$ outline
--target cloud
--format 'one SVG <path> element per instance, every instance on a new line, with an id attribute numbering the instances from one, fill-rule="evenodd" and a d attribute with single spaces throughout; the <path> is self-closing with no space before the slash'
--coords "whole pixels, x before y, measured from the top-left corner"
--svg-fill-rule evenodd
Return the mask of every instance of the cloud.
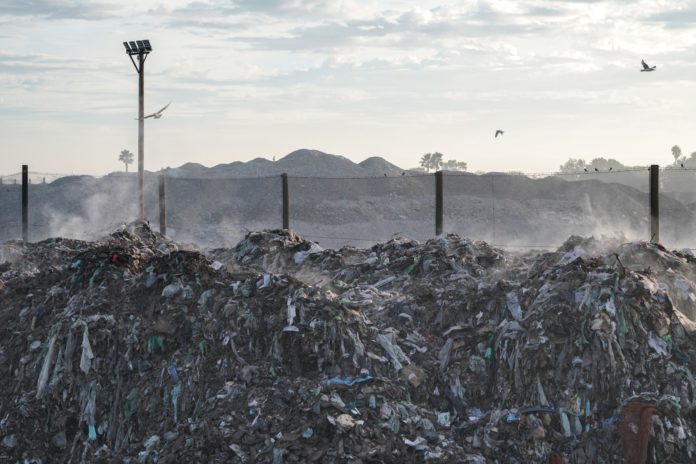
<path id="1" fill-rule="evenodd" d="M 161 13 L 166 10 L 175 16 L 184 17 L 210 17 L 223 18 L 257 15 L 268 17 L 283 17 L 296 18 L 300 16 L 304 19 L 310 16 L 324 19 L 328 17 L 338 17 L 342 14 L 350 16 L 352 12 L 361 10 L 351 2 L 336 0 L 330 1 L 312 0 L 237 0 L 232 2 L 226 1 L 214 0 L 212 1 L 195 1 L 181 7 L 168 10 L 162 7 L 152 10 Z"/>
<path id="2" fill-rule="evenodd" d="M 104 76 L 123 68 L 111 62 L 104 62 L 100 60 L 94 60 L 82 57 L 64 57 L 45 54 L 29 53 L 12 53 L 0 51 L 0 75 L 6 74 L 15 76 L 28 75 L 35 77 L 50 74 L 67 76 L 72 75 L 74 80 L 89 79 L 84 72 L 89 72 L 93 77 L 96 73 Z"/>
<path id="3" fill-rule="evenodd" d="M 274 36 L 233 37 L 229 40 L 248 44 L 255 49 L 267 50 L 312 51 L 320 52 L 345 47 L 384 48 L 394 49 L 415 48 L 439 48 L 443 40 L 459 42 L 463 39 L 480 37 L 515 36 L 519 37 L 540 32 L 547 29 L 546 25 L 528 20 L 527 15 L 502 13 L 483 5 L 474 10 L 463 12 L 451 11 L 442 9 L 422 10 L 408 10 L 395 17 L 382 14 L 370 19 L 353 20 L 349 21 L 337 20 L 326 21 L 320 24 L 295 26 L 284 30 Z"/>
<path id="4" fill-rule="evenodd" d="M 531 16 L 548 17 L 563 17 L 567 12 L 563 9 L 544 7 L 531 7 L 526 13 Z"/>
<path id="5" fill-rule="evenodd" d="M 688 7 L 686 8 L 674 9 L 653 14 L 646 19 L 651 22 L 661 23 L 663 25 L 668 28 L 676 29 L 681 28 L 688 28 L 693 27 L 696 23 L 696 8 L 692 7 Z"/>
<path id="6" fill-rule="evenodd" d="M 247 13 L 258 13 L 270 16 L 281 17 L 298 17 L 296 16 L 323 18 L 331 17 L 335 18 L 352 19 L 370 14 L 371 8 L 363 6 L 355 0 L 234 0 L 233 5 L 225 10 L 236 14 Z M 213 2 L 217 7 L 221 6 L 220 2 Z"/>
<path id="7" fill-rule="evenodd" d="M 92 1 L 68 0 L 22 0 L 20 1 L 10 1 L 0 3 L 0 15 L 37 17 L 49 19 L 81 19 L 86 20 L 105 19 L 115 16 L 115 12 L 120 9 L 119 5 Z"/>

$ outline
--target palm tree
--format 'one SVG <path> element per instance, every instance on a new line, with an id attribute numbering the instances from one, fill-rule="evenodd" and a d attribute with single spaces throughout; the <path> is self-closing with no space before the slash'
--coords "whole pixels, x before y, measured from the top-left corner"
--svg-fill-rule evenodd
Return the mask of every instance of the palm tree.
<path id="1" fill-rule="evenodd" d="M 676 145 L 671 148 L 671 150 L 672 154 L 675 159 L 675 165 L 677 164 L 682 154 L 681 148 L 677 145 Z"/>
<path id="2" fill-rule="evenodd" d="M 123 149 L 125 150 L 122 150 L 119 157 L 119 161 L 123 162 L 125 166 L 125 171 L 128 172 L 128 165 L 133 163 L 134 157 L 133 153 L 132 153 L 128 150 Z"/>

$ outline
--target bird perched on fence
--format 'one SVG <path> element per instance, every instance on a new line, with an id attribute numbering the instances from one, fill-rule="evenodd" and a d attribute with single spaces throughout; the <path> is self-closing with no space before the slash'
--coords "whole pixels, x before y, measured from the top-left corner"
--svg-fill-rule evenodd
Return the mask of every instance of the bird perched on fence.
<path id="1" fill-rule="evenodd" d="M 162 117 L 162 112 L 167 109 L 171 102 L 166 105 L 166 106 L 162 108 L 158 111 L 154 113 L 144 117 L 143 119 L 151 118 L 158 119 Z"/>
<path id="2" fill-rule="evenodd" d="M 641 62 L 643 69 L 639 70 L 642 72 L 652 72 L 656 70 L 656 66 L 649 66 L 643 59 Z"/>
<path id="3" fill-rule="evenodd" d="M 499 135 L 503 135 L 504 133 L 504 131 L 499 129 L 497 131 L 496 129 L 495 136 L 493 137 L 497 138 Z"/>

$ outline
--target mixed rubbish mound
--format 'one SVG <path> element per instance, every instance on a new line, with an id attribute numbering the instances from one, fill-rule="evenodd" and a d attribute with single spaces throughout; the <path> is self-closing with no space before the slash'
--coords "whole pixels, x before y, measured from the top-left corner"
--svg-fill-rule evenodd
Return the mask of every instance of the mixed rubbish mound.
<path id="1" fill-rule="evenodd" d="M 97 243 L 55 238 L 26 246 L 10 241 L 0 248 L 0 461 L 16 463 L 81 462 L 110 463 L 399 463 L 420 462 L 501 463 L 683 463 L 696 461 L 696 270 L 695 255 L 644 242 L 610 243 L 573 236 L 556 252 L 513 254 L 454 235 L 440 236 L 423 243 L 400 238 L 365 249 L 326 250 L 290 232 L 279 230 L 250 233 L 234 248 L 191 251 L 150 230 L 146 223 L 133 223 Z"/>

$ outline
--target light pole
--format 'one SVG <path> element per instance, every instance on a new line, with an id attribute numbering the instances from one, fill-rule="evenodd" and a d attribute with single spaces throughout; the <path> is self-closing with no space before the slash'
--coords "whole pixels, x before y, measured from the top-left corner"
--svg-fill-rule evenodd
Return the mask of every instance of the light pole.
<path id="1" fill-rule="evenodd" d="M 137 40 L 139 41 L 122 42 L 139 76 L 139 99 L 138 106 L 139 110 L 138 119 L 138 173 L 139 195 L 139 214 L 140 220 L 145 220 L 144 205 L 144 64 L 147 56 L 152 50 L 149 40 Z M 138 58 L 138 64 L 133 57 L 135 54 Z"/>

